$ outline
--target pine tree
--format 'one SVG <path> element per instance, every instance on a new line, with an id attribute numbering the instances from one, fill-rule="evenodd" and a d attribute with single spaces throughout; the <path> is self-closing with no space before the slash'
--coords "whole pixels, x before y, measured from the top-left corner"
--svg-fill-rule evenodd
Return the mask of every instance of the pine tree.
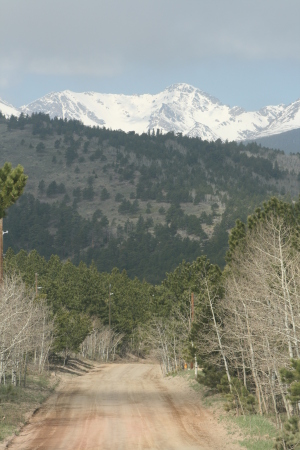
<path id="1" fill-rule="evenodd" d="M 6 162 L 0 170 L 0 218 L 4 218 L 7 208 L 14 204 L 23 192 L 28 177 L 24 173 L 24 168 L 20 165 L 13 169 L 10 163 Z"/>

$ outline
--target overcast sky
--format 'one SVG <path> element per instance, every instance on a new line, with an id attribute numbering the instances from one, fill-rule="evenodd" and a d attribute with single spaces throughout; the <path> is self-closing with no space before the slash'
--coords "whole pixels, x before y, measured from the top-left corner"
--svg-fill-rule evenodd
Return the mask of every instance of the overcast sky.
<path id="1" fill-rule="evenodd" d="M 157 93 L 173 83 L 182 82 L 191 84 L 209 93 L 230 106 L 239 105 L 248 110 L 257 109 L 268 104 L 290 103 L 300 97 L 300 0 L 82 0 L 0 0 L 0 97 L 16 106 L 28 103 L 52 91 L 68 89 L 80 92 L 91 91 L 110 93 Z"/>

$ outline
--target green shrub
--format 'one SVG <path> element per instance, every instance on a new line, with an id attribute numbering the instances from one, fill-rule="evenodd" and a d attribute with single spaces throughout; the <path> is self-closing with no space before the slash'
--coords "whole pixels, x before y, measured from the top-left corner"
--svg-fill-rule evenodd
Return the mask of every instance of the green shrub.
<path id="1" fill-rule="evenodd" d="M 105 188 L 103 188 L 100 195 L 101 200 L 104 201 L 110 198 L 110 195 L 107 189 Z"/>
<path id="2" fill-rule="evenodd" d="M 243 415 L 247 413 L 255 413 L 256 399 L 248 390 L 238 378 L 231 377 L 231 390 L 230 388 L 227 376 L 225 375 L 221 378 L 221 382 L 218 386 L 219 391 L 224 394 L 227 401 L 224 408 L 228 411 L 235 409 L 239 415 L 240 411 Z"/>
<path id="3" fill-rule="evenodd" d="M 275 445 L 274 444 L 274 449 L 279 450 L 300 450 L 300 438 L 299 421 L 299 417 L 292 417 L 289 421 L 284 424 L 284 429 L 280 436 L 277 437 Z"/>
<path id="4" fill-rule="evenodd" d="M 40 143 L 36 145 L 36 149 L 37 153 L 43 153 L 45 149 L 45 147 L 44 143 L 40 142 Z"/>

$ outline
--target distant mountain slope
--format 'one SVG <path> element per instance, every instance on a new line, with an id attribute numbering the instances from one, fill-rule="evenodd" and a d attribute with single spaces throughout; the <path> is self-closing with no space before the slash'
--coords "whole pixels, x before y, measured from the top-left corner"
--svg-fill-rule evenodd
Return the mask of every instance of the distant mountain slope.
<path id="1" fill-rule="evenodd" d="M 24 113 L 29 114 L 41 112 L 49 114 L 51 118 L 57 117 L 65 119 L 73 119 L 81 121 L 84 125 L 105 127 L 116 130 L 120 129 L 126 132 L 134 131 L 140 134 L 149 130 L 159 129 L 164 133 L 172 131 L 191 137 L 198 137 L 211 141 L 221 140 L 238 141 L 248 139 L 252 140 L 300 128 L 300 99 L 289 105 L 267 106 L 257 111 L 248 112 L 237 106 L 232 107 L 222 104 L 219 100 L 200 90 L 187 84 L 179 83 L 170 86 L 160 93 L 153 95 L 148 94 L 138 95 L 104 94 L 93 92 L 76 93 L 68 90 L 60 92 L 53 92 L 19 109 Z M 7 109 L 9 105 L 3 103 L 4 113 L 7 116 Z M 12 113 L 18 115 L 20 111 L 16 110 Z"/>
<path id="2" fill-rule="evenodd" d="M 20 110 L 14 107 L 0 98 L 0 111 L 4 116 L 9 117 L 12 115 L 13 115 L 18 117 L 20 113 Z"/>
<path id="3" fill-rule="evenodd" d="M 260 133 L 256 135 L 256 139 L 257 138 L 268 136 L 272 136 L 276 134 L 283 133 L 295 129 L 300 128 L 300 98 L 298 100 L 286 106 L 280 111 L 278 116 Z"/>
<path id="4" fill-rule="evenodd" d="M 262 137 L 254 140 L 253 141 L 249 140 L 243 141 L 246 143 L 251 142 L 255 142 L 260 145 L 268 148 L 281 150 L 287 153 L 300 153 L 300 128 L 296 128 L 298 129 L 288 131 L 278 134 L 267 136 Z"/>

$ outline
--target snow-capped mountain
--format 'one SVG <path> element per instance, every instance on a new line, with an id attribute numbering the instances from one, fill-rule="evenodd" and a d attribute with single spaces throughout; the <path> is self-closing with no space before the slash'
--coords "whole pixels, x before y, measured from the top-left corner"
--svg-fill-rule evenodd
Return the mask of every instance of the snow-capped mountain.
<path id="1" fill-rule="evenodd" d="M 257 138 L 262 137 L 269 136 L 300 128 L 300 98 L 294 102 L 287 106 L 285 106 L 276 119 L 273 120 L 268 127 L 265 128 L 261 134 L 254 136 Z"/>
<path id="2" fill-rule="evenodd" d="M 150 129 L 161 129 L 163 133 L 172 131 L 193 137 L 197 136 L 209 140 L 235 140 L 254 139 L 258 137 L 273 135 L 300 127 L 300 100 L 288 105 L 268 106 L 258 111 L 248 112 L 237 106 L 231 108 L 208 94 L 192 86 L 185 84 L 174 84 L 158 94 L 152 95 L 148 94 L 138 95 L 103 94 L 94 92 L 76 93 L 71 91 L 53 92 L 19 109 L 26 114 L 37 112 L 47 113 L 52 117 L 57 117 L 69 119 L 76 119 L 89 126 L 104 126 L 108 128 L 141 133 L 146 132 Z"/>
<path id="3" fill-rule="evenodd" d="M 8 118 L 12 115 L 17 116 L 17 118 L 20 114 L 20 110 L 17 108 L 15 108 L 11 105 L 6 102 L 0 98 L 0 112 Z"/>

